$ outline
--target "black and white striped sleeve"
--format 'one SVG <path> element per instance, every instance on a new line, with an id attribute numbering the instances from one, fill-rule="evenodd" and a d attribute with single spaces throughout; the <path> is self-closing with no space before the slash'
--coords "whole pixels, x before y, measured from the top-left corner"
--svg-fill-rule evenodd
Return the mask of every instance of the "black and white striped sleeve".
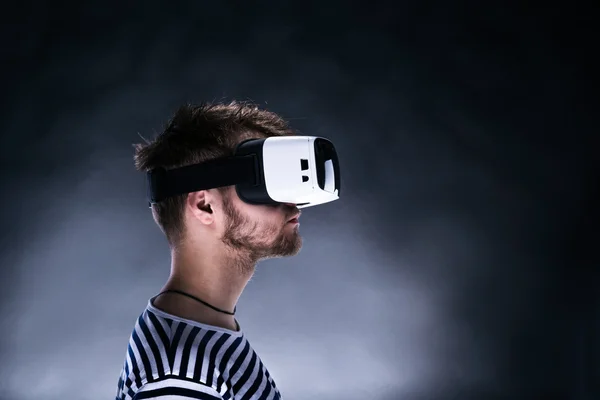
<path id="1" fill-rule="evenodd" d="M 132 400 L 152 399 L 161 400 L 185 400 L 189 399 L 202 400 L 223 400 L 220 394 L 212 387 L 198 383 L 172 377 L 145 384 L 136 394 Z"/>

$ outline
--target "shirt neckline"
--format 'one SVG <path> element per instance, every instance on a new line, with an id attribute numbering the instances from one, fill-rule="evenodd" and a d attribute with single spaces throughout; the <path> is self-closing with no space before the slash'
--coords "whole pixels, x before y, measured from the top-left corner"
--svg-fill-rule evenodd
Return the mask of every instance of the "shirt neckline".
<path id="1" fill-rule="evenodd" d="M 238 337 L 243 335 L 243 332 L 236 318 L 234 317 L 235 322 L 238 330 L 236 331 L 229 329 L 217 326 L 206 324 L 196 321 L 180 317 L 166 312 L 161 310 L 154 306 L 153 301 L 157 296 L 155 296 L 149 299 L 147 309 L 153 313 L 162 317 L 181 322 L 207 330 L 217 331 Z"/>

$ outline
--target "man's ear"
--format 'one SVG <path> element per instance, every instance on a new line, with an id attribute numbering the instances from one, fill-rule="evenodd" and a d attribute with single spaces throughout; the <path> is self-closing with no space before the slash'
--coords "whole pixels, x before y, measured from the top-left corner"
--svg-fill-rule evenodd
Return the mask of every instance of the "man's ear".
<path id="1" fill-rule="evenodd" d="M 214 222 L 214 211 L 211 205 L 211 199 L 207 192 L 203 190 L 201 191 L 194 192 L 187 194 L 186 207 L 198 220 L 204 224 L 209 225 Z"/>

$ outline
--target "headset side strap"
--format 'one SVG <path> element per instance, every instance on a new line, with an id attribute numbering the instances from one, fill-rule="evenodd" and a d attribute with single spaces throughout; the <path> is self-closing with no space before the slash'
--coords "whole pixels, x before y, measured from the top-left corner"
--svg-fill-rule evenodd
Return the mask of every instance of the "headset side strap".
<path id="1" fill-rule="evenodd" d="M 156 169 L 147 173 L 148 189 L 148 197 L 151 204 L 159 202 L 167 198 L 197 191 L 240 184 L 256 184 L 255 155 L 246 155 L 215 159 L 200 163 L 169 170 L 161 169 Z"/>

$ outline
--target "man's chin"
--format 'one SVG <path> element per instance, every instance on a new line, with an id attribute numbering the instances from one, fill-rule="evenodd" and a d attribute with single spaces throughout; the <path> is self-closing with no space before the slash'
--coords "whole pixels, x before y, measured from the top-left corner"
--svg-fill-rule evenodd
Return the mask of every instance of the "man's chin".
<path id="1" fill-rule="evenodd" d="M 285 252 L 285 257 L 294 256 L 298 254 L 301 251 L 302 247 L 302 238 L 298 237 L 296 242 L 292 244 L 286 253 Z"/>
<path id="2" fill-rule="evenodd" d="M 285 243 L 285 245 L 275 247 L 270 249 L 272 251 L 266 252 L 264 259 L 268 259 L 289 257 L 297 255 L 301 251 L 302 245 L 302 238 L 299 236 L 292 241 Z"/>

